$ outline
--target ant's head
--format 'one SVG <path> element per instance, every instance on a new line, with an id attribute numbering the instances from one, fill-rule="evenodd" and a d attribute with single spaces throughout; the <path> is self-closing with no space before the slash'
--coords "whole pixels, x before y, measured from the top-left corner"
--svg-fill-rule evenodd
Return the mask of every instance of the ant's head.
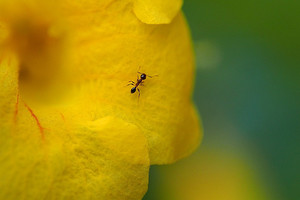
<path id="1" fill-rule="evenodd" d="M 131 93 L 135 93 L 136 91 L 136 87 L 134 87 L 131 89 Z"/>
<path id="2" fill-rule="evenodd" d="M 144 74 L 141 74 L 140 78 L 143 80 L 147 79 L 146 78 L 146 74 L 142 73 Z"/>

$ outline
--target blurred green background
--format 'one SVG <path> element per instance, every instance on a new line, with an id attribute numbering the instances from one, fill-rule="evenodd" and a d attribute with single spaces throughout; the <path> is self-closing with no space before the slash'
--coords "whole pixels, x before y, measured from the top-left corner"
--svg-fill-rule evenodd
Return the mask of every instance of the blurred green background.
<path id="1" fill-rule="evenodd" d="M 249 1 L 229 0 L 225 1 L 195 0 L 186 0 L 183 9 L 190 27 L 194 43 L 197 66 L 194 100 L 202 118 L 204 130 L 204 138 L 201 146 L 192 156 L 170 166 L 152 166 L 150 172 L 150 179 L 149 190 L 143 200 L 162 199 L 182 200 L 203 199 L 207 200 L 262 199 L 296 200 L 300 198 L 300 68 L 300 0 L 255 0 Z"/>

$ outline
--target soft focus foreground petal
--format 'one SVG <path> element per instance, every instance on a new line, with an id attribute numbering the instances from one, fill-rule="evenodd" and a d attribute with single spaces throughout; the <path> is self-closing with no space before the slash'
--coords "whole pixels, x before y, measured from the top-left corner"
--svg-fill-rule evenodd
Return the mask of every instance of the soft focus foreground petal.
<path id="1" fill-rule="evenodd" d="M 87 119 L 95 117 L 99 118 L 109 115 L 114 115 L 139 127 L 147 137 L 149 143 L 151 164 L 163 164 L 173 162 L 189 154 L 199 143 L 201 133 L 196 112 L 191 101 L 191 96 L 194 80 L 194 60 L 189 33 L 184 16 L 180 14 L 168 25 L 148 25 L 140 22 L 131 11 L 132 7 L 130 2 L 124 1 L 116 1 L 102 10 L 78 15 L 73 10 L 69 10 L 69 24 L 72 28 L 73 43 L 74 47 L 71 60 L 74 67 L 74 82 L 79 86 L 73 91 L 79 103 L 80 110 L 74 110 L 73 115 L 86 113 Z M 138 99 L 138 92 L 130 94 L 131 87 L 125 85 L 131 80 L 136 82 L 138 70 L 152 76 L 145 80 L 144 86 L 139 87 L 142 95 Z"/>
<path id="2" fill-rule="evenodd" d="M 121 199 L 141 199 L 147 190 L 149 161 L 147 146 L 147 141 L 136 126 L 127 123 L 117 118 L 109 117 L 88 122 L 75 126 L 69 118 L 60 118 L 60 114 L 55 112 L 35 112 L 34 107 L 32 110 L 40 121 L 44 129 L 44 133 L 47 137 L 43 139 L 35 120 L 32 116 L 27 107 L 20 105 L 19 107 L 18 122 L 10 134 L 1 133 L 0 162 L 0 179 L 0 199 Z M 46 114 L 51 114 L 52 119 L 46 119 Z M 4 146 L 2 146 L 3 140 L 5 140 Z M 62 120 L 55 119 L 55 117 L 59 118 Z M 2 137 L 6 134 L 6 138 Z"/>
<path id="3" fill-rule="evenodd" d="M 134 8 L 133 8 L 136 15 L 141 21 L 147 24 L 166 24 L 170 23 L 173 19 L 179 12 L 183 3 L 183 0 L 134 0 Z"/>

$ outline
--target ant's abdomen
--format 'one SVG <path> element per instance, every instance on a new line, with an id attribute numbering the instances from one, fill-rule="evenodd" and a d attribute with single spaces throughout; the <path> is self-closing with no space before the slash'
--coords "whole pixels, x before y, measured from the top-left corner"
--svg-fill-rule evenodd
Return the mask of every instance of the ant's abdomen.
<path id="1" fill-rule="evenodd" d="M 131 89 L 131 93 L 135 93 L 136 91 L 136 87 L 134 87 Z"/>

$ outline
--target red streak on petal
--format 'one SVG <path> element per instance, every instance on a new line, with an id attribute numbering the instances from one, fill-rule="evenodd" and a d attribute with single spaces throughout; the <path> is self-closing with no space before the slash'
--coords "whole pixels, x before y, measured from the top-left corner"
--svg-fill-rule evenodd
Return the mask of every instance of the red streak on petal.
<path id="1" fill-rule="evenodd" d="M 63 114 L 61 113 L 60 112 L 61 117 L 65 123 L 65 118 Z"/>
<path id="2" fill-rule="evenodd" d="M 14 122 L 16 122 L 18 113 L 18 109 L 19 99 L 19 90 L 17 93 L 17 98 L 15 108 L 14 118 Z"/>
<path id="3" fill-rule="evenodd" d="M 35 120 L 40 131 L 42 139 L 44 140 L 45 136 L 44 135 L 44 129 L 41 125 L 40 122 L 37 117 L 29 106 L 25 103 L 24 104 L 25 106 L 28 110 L 32 116 Z"/>

